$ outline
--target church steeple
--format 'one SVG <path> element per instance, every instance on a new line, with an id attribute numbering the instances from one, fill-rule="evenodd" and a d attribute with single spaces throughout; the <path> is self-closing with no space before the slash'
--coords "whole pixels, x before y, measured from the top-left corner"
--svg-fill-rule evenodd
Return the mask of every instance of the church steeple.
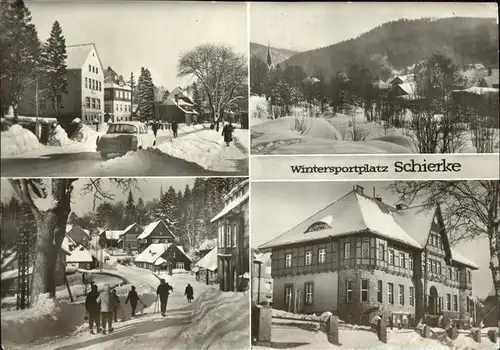
<path id="1" fill-rule="evenodd" d="M 163 196 L 163 188 L 161 183 L 160 192 L 160 200 Z"/>

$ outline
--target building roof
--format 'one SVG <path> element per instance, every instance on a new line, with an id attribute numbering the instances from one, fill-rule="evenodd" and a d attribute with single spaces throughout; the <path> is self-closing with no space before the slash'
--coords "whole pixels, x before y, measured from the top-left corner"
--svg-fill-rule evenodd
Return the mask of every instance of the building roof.
<path id="1" fill-rule="evenodd" d="M 205 250 L 212 249 L 217 246 L 217 238 L 212 238 L 214 239 L 205 239 L 202 243 L 198 248 L 197 250 L 200 251 Z"/>
<path id="2" fill-rule="evenodd" d="M 216 271 L 217 267 L 217 255 L 218 249 L 219 248 L 215 247 L 207 253 L 204 257 L 197 262 L 195 266 L 206 269 L 212 271 Z"/>
<path id="3" fill-rule="evenodd" d="M 153 222 L 146 226 L 143 231 L 137 238 L 138 239 L 146 239 L 154 230 L 160 223 L 164 225 L 168 232 L 175 238 L 175 236 L 165 224 L 162 220 L 158 220 L 158 221 Z"/>
<path id="4" fill-rule="evenodd" d="M 249 193 L 248 192 L 241 196 L 239 197 L 228 205 L 224 207 L 222 211 L 217 214 L 211 221 L 211 223 L 216 221 L 228 214 L 230 212 L 237 207 L 246 201 L 249 197 Z"/>
<path id="5" fill-rule="evenodd" d="M 122 235 L 124 234 L 124 230 L 109 230 L 105 229 L 103 233 L 105 233 L 105 238 L 108 240 L 119 240 Z"/>
<path id="6" fill-rule="evenodd" d="M 483 87 L 473 86 L 466 89 L 460 90 L 454 90 L 451 92 L 465 92 L 474 94 L 479 95 L 483 95 L 490 94 L 499 93 L 499 89 L 497 88 L 487 87 Z"/>
<path id="7" fill-rule="evenodd" d="M 66 46 L 67 59 L 66 60 L 66 69 L 82 69 L 82 67 L 89 55 L 93 48 L 95 49 L 99 62 L 100 59 L 94 44 L 92 43 L 88 43 L 90 44 L 72 45 Z M 102 63 L 101 66 L 102 69 Z"/>
<path id="8" fill-rule="evenodd" d="M 140 225 L 136 223 L 132 223 L 123 230 L 123 234 L 127 233 L 130 230 L 136 225 L 140 227 L 141 228 L 143 227 L 141 226 Z"/>
<path id="9" fill-rule="evenodd" d="M 80 245 L 76 246 L 71 252 L 71 253 L 66 259 L 67 263 L 72 263 L 91 262 L 93 261 L 91 253 L 87 249 Z"/>
<path id="10" fill-rule="evenodd" d="M 154 262 L 155 267 L 156 266 L 159 266 L 163 264 L 166 264 L 167 262 L 164 258 L 160 257 Z"/>
<path id="11" fill-rule="evenodd" d="M 286 245 L 333 237 L 345 236 L 367 231 L 384 238 L 402 243 L 408 246 L 418 249 L 424 249 L 428 239 L 437 208 L 425 211 L 420 207 L 416 207 L 399 210 L 387 204 L 353 190 L 341 198 L 281 235 L 260 246 L 259 249 L 266 249 Z M 451 248 L 452 260 L 475 269 L 479 267 Z M 327 228 L 311 231 L 307 231 L 314 223 L 327 223 Z"/>
<path id="12" fill-rule="evenodd" d="M 71 254 L 70 247 L 70 238 L 67 236 L 66 235 L 63 239 L 61 246 L 61 250 L 67 255 L 69 255 Z M 73 243 L 74 245 L 74 242 Z"/>
<path id="13" fill-rule="evenodd" d="M 161 255 L 165 253 L 165 251 L 174 243 L 155 243 L 150 245 L 145 249 L 138 255 L 136 257 L 134 260 L 137 262 L 154 263 Z"/>
<path id="14" fill-rule="evenodd" d="M 496 69 L 492 69 L 492 74 L 484 77 L 484 80 L 488 86 L 488 87 L 492 87 L 499 84 L 500 77 L 499 73 L 499 69 L 498 68 Z"/>

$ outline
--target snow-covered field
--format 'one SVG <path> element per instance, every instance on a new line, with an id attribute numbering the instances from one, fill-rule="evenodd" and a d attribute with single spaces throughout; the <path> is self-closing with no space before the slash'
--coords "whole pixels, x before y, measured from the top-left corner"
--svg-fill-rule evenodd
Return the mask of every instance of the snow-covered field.
<path id="1" fill-rule="evenodd" d="M 499 345 L 491 342 L 487 337 L 485 329 L 482 333 L 481 343 L 477 343 L 470 337 L 466 331 L 460 333 L 456 340 L 452 340 L 448 338 L 440 341 L 432 337 L 425 339 L 414 331 L 406 329 L 400 330 L 388 330 L 388 340 L 386 344 L 378 340 L 377 334 L 371 331 L 344 327 L 341 326 L 339 330 L 339 339 L 340 345 L 336 345 L 329 343 L 326 333 L 321 331 L 310 331 L 295 327 L 291 327 L 282 325 L 275 325 L 272 329 L 272 338 L 273 348 L 290 349 L 376 349 L 382 350 L 389 349 L 394 350 L 398 349 L 441 350 L 497 350 Z M 259 346 L 253 346 L 253 349 L 271 349 L 271 348 Z"/>

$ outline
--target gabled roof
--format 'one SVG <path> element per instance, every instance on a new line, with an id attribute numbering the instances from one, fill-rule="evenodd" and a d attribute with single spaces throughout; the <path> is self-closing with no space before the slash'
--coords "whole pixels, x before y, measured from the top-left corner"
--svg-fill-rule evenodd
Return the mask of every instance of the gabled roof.
<path id="1" fill-rule="evenodd" d="M 131 224 L 128 226 L 123 230 L 123 234 L 125 234 L 130 230 L 136 225 L 140 227 L 142 229 L 143 229 L 142 226 L 138 225 L 140 224 L 134 223 L 132 224 Z"/>
<path id="2" fill-rule="evenodd" d="M 161 255 L 165 253 L 165 251 L 174 243 L 155 243 L 150 245 L 145 249 L 138 255 L 136 257 L 134 260 L 137 262 L 154 263 Z"/>
<path id="3" fill-rule="evenodd" d="M 69 263 L 92 262 L 93 261 L 91 253 L 85 248 L 83 246 L 79 245 L 78 246 L 74 248 L 71 252 L 71 254 L 65 260 Z"/>
<path id="4" fill-rule="evenodd" d="M 384 238 L 402 243 L 408 246 L 418 249 L 425 249 L 434 219 L 439 211 L 438 207 L 425 211 L 420 207 L 416 207 L 399 210 L 389 205 L 359 193 L 353 190 L 335 202 L 324 208 L 290 230 L 270 241 L 260 246 L 259 249 L 268 249 L 280 246 L 334 237 L 345 236 L 367 231 Z M 474 263 L 462 256 L 455 249 L 450 249 L 451 257 L 453 261 L 466 265 L 474 269 L 479 267 Z M 331 227 L 305 233 L 309 227 L 317 222 L 326 223 Z"/>
<path id="5" fill-rule="evenodd" d="M 488 76 L 488 75 L 484 77 L 484 80 L 488 86 L 488 87 L 492 87 L 499 84 L 500 75 L 499 74 L 499 70 L 498 68 L 496 69 L 492 69 L 492 74 Z"/>
<path id="6" fill-rule="evenodd" d="M 156 227 L 160 224 L 164 225 L 167 230 L 174 238 L 175 239 L 176 237 L 165 224 L 162 220 L 158 220 L 158 221 L 153 222 L 148 225 L 144 228 L 144 231 L 136 238 L 139 239 L 145 239 L 153 232 Z"/>
<path id="7" fill-rule="evenodd" d="M 124 233 L 124 231 L 122 230 L 110 230 L 106 229 L 100 234 L 104 233 L 107 240 L 119 240 L 120 238 Z"/>
<path id="8" fill-rule="evenodd" d="M 222 211 L 217 214 L 210 222 L 212 223 L 220 219 L 226 215 L 234 209 L 246 201 L 249 197 L 249 193 L 248 192 L 244 194 L 245 195 L 239 197 L 228 205 L 224 207 Z"/>
<path id="9" fill-rule="evenodd" d="M 217 246 L 217 238 L 212 238 L 214 239 L 205 239 L 202 243 L 198 248 L 197 250 L 200 251 L 205 250 L 212 249 Z"/>
<path id="10" fill-rule="evenodd" d="M 197 267 L 202 268 L 212 271 L 215 271 L 217 268 L 217 255 L 218 249 L 219 248 L 215 247 L 207 253 L 204 257 L 197 262 L 195 266 L 199 266 Z"/>
<path id="11" fill-rule="evenodd" d="M 72 45 L 66 46 L 67 57 L 66 64 L 66 69 L 82 69 L 82 67 L 89 55 L 93 48 L 95 50 L 96 54 L 101 66 L 102 71 L 102 64 L 99 57 L 97 53 L 97 49 L 93 43 L 88 43 L 90 44 Z"/>

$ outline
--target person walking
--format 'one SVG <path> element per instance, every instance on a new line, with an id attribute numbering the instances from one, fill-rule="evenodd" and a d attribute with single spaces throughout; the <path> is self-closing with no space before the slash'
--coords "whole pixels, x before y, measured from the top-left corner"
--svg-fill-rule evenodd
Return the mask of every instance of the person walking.
<path id="1" fill-rule="evenodd" d="M 161 312 L 162 316 L 165 316 L 167 306 L 168 298 L 170 291 L 173 291 L 173 288 L 167 283 L 166 283 L 165 279 L 161 279 L 160 285 L 158 286 L 157 291 L 157 296 L 159 296 L 160 300 L 161 308 Z"/>
<path id="2" fill-rule="evenodd" d="M 223 127 L 222 134 L 223 138 L 224 136 L 224 141 L 228 147 L 230 146 L 230 142 L 234 139 L 232 139 L 232 134 L 234 130 L 233 126 L 232 126 L 230 122 Z"/>
<path id="3" fill-rule="evenodd" d="M 176 121 L 174 120 L 172 123 L 171 128 L 172 126 L 173 137 L 176 138 L 177 136 L 178 129 L 178 125 Z"/>
<path id="4" fill-rule="evenodd" d="M 93 327 L 95 322 L 97 333 L 101 332 L 100 321 L 100 306 L 97 300 L 99 296 L 98 289 L 97 291 L 97 286 L 93 284 L 91 287 L 91 291 L 87 294 L 85 302 L 85 307 L 88 314 L 89 321 L 89 325 L 90 333 L 94 335 Z"/>
<path id="5" fill-rule="evenodd" d="M 113 316 L 114 322 L 118 322 L 117 316 L 117 312 L 120 305 L 120 300 L 116 293 L 116 291 L 114 288 L 112 291 L 112 295 L 115 301 L 115 303 L 113 307 Z"/>
<path id="6" fill-rule="evenodd" d="M 110 290 L 110 286 L 106 284 L 104 291 L 98 296 L 97 302 L 100 303 L 101 318 L 102 328 L 102 334 L 106 334 L 106 326 L 108 326 L 109 333 L 113 331 L 112 325 L 113 323 L 113 312 L 115 307 L 116 301 Z"/>
<path id="7" fill-rule="evenodd" d="M 188 303 L 191 303 L 192 299 L 193 301 L 194 293 L 193 288 L 188 282 L 188 284 L 185 289 L 185 296 L 187 297 Z"/>
<path id="8" fill-rule="evenodd" d="M 130 300 L 130 303 L 132 311 L 131 316 L 133 317 L 135 316 L 135 312 L 137 305 L 137 301 L 141 302 L 142 305 L 145 306 L 143 302 L 139 299 L 135 286 L 132 286 L 130 291 L 127 296 L 125 303 L 126 305 Z"/>
<path id="9" fill-rule="evenodd" d="M 156 120 L 152 122 L 152 127 L 153 133 L 156 138 L 157 134 L 158 128 L 158 123 Z"/>

